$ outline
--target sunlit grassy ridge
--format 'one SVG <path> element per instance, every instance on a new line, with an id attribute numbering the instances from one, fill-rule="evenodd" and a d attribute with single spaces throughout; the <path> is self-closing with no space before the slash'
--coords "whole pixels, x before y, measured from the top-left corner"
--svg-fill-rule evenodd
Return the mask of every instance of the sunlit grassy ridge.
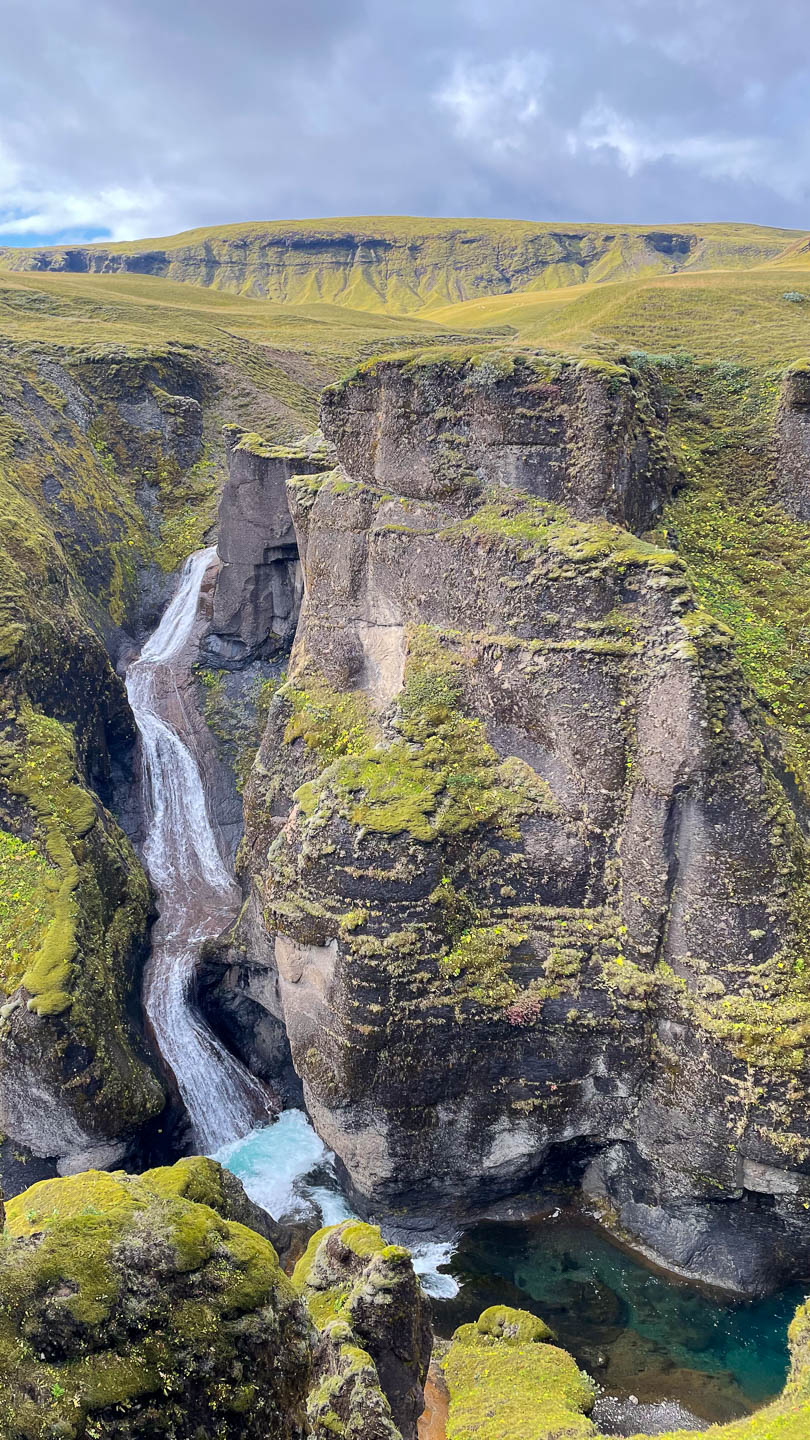
<path id="1" fill-rule="evenodd" d="M 764 266 L 748 271 L 714 271 L 600 285 L 590 284 L 542 294 L 499 296 L 431 311 L 431 319 L 452 328 L 512 326 L 516 339 L 554 349 L 605 349 L 619 344 L 662 354 L 683 349 L 703 360 L 723 359 L 754 365 L 783 365 L 810 350 L 810 251 L 803 269 Z"/>
<path id="2" fill-rule="evenodd" d="M 147 276 L 12 272 L 0 269 L 0 336 L 15 341 L 40 341 L 101 350 L 113 345 L 148 352 L 161 345 L 182 343 L 227 353 L 235 342 L 252 342 L 338 363 L 380 345 L 420 343 L 447 330 L 427 319 L 370 314 L 318 303 L 306 306 L 278 304 Z"/>

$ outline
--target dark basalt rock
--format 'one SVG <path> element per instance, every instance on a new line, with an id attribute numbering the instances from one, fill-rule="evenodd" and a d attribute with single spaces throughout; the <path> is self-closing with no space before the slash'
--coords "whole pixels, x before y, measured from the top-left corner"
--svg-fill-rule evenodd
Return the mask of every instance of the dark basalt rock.
<path id="1" fill-rule="evenodd" d="M 678 476 L 658 429 L 665 417 L 661 398 L 651 390 L 641 391 L 635 376 L 625 368 L 596 361 L 566 362 L 495 356 L 459 364 L 455 357 L 442 361 L 441 352 L 407 364 L 383 359 L 323 393 L 323 432 L 335 445 L 349 476 L 415 500 L 437 500 L 455 491 L 460 484 L 507 485 L 540 499 L 560 502 L 579 518 L 600 516 L 638 531 L 650 528 Z"/>
<path id="2" fill-rule="evenodd" d="M 267 657 L 292 640 L 298 620 L 303 585 L 298 556 L 297 541 L 287 499 L 286 482 L 292 474 L 310 470 L 315 474 L 330 469 L 333 462 L 319 450 L 269 448 L 256 437 L 232 429 L 226 432 L 228 475 L 221 502 L 218 550 L 222 565 L 214 599 L 213 617 L 202 647 L 202 656 L 220 667 L 239 667 L 255 659 Z"/>
<path id="3" fill-rule="evenodd" d="M 446 358 L 435 366 L 384 361 L 329 394 L 323 417 L 344 469 L 287 487 L 307 586 L 287 683 L 277 694 L 245 797 L 244 867 L 251 894 L 220 984 L 283 1022 L 312 1120 L 341 1161 L 358 1205 L 465 1213 L 522 1190 L 541 1194 L 569 1151 L 580 1158 L 581 1183 L 613 1229 L 676 1270 L 748 1293 L 810 1270 L 806 941 L 809 847 L 772 759 L 776 744 L 745 684 L 724 631 L 697 605 L 679 558 L 595 513 L 647 520 L 673 473 L 651 419 L 656 403 L 635 377 L 545 365 L 559 378 L 529 385 L 529 366 L 493 370 Z M 463 463 L 439 474 L 443 403 L 465 441 Z M 513 437 L 529 426 L 531 467 Z M 535 466 L 539 433 L 558 437 Z"/>
<path id="4" fill-rule="evenodd" d="M 799 520 L 810 520 L 810 362 L 804 362 L 789 369 L 784 376 L 776 427 L 776 461 L 777 493 L 788 511 Z"/>

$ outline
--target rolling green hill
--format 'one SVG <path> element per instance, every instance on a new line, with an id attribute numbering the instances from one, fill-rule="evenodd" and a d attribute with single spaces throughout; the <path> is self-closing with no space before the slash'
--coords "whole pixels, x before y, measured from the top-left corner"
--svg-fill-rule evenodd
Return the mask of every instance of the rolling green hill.
<path id="1" fill-rule="evenodd" d="M 0 249 L 0 267 L 13 270 L 139 274 L 292 304 L 333 303 L 364 311 L 387 311 L 405 314 L 509 292 L 544 291 L 584 284 L 720 268 L 735 270 L 780 261 L 808 242 L 801 232 L 746 225 L 605 226 L 487 220 L 363 217 L 231 225 L 190 231 L 171 237 L 116 244 L 66 245 L 45 249 Z"/>

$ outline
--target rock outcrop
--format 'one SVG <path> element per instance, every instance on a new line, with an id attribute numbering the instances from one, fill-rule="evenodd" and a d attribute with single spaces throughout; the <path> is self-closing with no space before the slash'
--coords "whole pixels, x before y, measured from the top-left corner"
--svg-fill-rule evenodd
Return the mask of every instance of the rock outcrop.
<path id="1" fill-rule="evenodd" d="M 307 1313 L 279 1266 L 272 1244 L 242 1222 L 259 1217 L 237 1182 L 211 1161 L 196 1159 L 136 1177 L 95 1172 L 38 1184 L 10 1203 L 0 1260 L 0 1350 L 3 1362 L 0 1427 L 4 1440 L 39 1440 L 55 1436 L 81 1440 L 91 1436 L 247 1437 L 303 1440 L 314 1335 Z"/>
<path id="2" fill-rule="evenodd" d="M 649 522 L 672 480 L 656 394 L 639 377 L 539 358 L 440 356 L 367 367 L 325 400 L 323 422 L 343 464 L 333 474 L 290 479 L 288 489 L 306 590 L 287 683 L 276 695 L 245 798 L 246 836 L 241 852 L 251 893 L 227 960 L 224 988 L 284 1023 L 313 1123 L 339 1157 L 360 1204 L 465 1211 L 503 1196 L 577 1178 L 612 1226 L 675 1269 L 744 1291 L 762 1290 L 809 1266 L 810 1140 L 807 1119 L 807 842 L 785 786 L 775 734 L 764 725 L 723 630 L 697 604 L 677 554 L 641 539 L 625 526 Z M 456 460 L 436 478 L 434 447 L 447 448 L 445 422 L 458 437 Z"/>
<path id="3" fill-rule="evenodd" d="M 217 548 L 222 565 L 215 593 L 212 621 L 203 646 L 203 656 L 221 668 L 236 668 L 271 655 L 292 642 L 298 619 L 303 586 L 295 532 L 286 495 L 286 482 L 292 474 L 323 473 L 335 462 L 324 458 L 322 446 L 313 445 L 311 451 L 269 446 L 259 437 L 232 427 L 226 436 L 228 475 L 220 505 L 220 523 Z"/>
<path id="4" fill-rule="evenodd" d="M 433 351 L 409 362 L 374 360 L 346 381 L 323 392 L 322 423 L 326 438 L 334 443 L 345 471 L 352 479 L 408 499 L 434 501 L 486 486 L 506 485 L 540 499 L 560 503 L 580 520 L 599 516 L 638 532 L 652 527 L 678 476 L 660 435 L 665 416 L 660 397 L 626 368 L 593 359 L 565 363 L 485 351 L 475 364 L 455 363 L 454 354 Z"/>
<path id="5" fill-rule="evenodd" d="M 485 1311 L 476 1322 L 459 1327 L 442 1365 L 450 1396 L 447 1431 L 449 1440 L 557 1440 L 583 1440 L 597 1434 L 587 1417 L 595 1399 L 594 1385 L 565 1351 L 557 1347 L 545 1323 L 527 1312 L 502 1306 Z"/>
<path id="6" fill-rule="evenodd" d="M 416 1425 L 424 1403 L 424 1384 L 430 1361 L 432 1338 L 427 1301 L 415 1276 L 408 1251 L 393 1245 L 386 1245 L 376 1227 L 351 1221 L 316 1232 L 294 1270 L 293 1283 L 305 1298 L 321 1336 L 315 1360 L 315 1378 L 308 1402 L 308 1416 L 312 1440 L 329 1440 L 334 1433 L 359 1436 L 364 1440 L 416 1440 Z"/>
<path id="7" fill-rule="evenodd" d="M 776 457 L 777 493 L 788 512 L 803 521 L 810 519 L 810 360 L 793 365 L 785 374 L 776 425 Z"/>

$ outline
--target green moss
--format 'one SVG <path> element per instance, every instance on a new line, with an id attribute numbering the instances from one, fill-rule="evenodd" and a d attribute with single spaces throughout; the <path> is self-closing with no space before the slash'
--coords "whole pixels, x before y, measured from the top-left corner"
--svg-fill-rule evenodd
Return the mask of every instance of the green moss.
<path id="1" fill-rule="evenodd" d="M 731 633 L 743 671 L 757 696 L 784 732 L 792 765 L 810 794 L 810 668 L 805 659 L 807 630 L 810 623 L 810 527 L 791 519 L 773 499 L 768 471 L 768 446 L 778 398 L 777 381 L 733 366 L 690 365 L 667 375 L 667 392 L 672 411 L 670 431 L 688 483 L 666 512 L 665 525 L 677 535 L 690 578 L 705 609 Z"/>
<path id="2" fill-rule="evenodd" d="M 502 762 L 487 739 L 484 724 L 463 714 L 460 708 L 462 662 L 446 648 L 439 633 L 426 625 L 412 630 L 393 740 L 375 743 L 375 726 L 367 697 L 358 694 L 336 695 L 321 680 L 290 694 L 294 713 L 285 730 L 285 740 L 303 737 L 310 748 L 333 763 L 295 793 L 305 818 L 319 822 L 335 809 L 356 827 L 392 836 L 406 832 L 421 841 L 431 841 L 439 835 L 457 834 L 490 824 L 511 832 L 522 815 L 554 809 L 549 788 L 530 767 L 513 756 Z"/>
<path id="3" fill-rule="evenodd" d="M 455 944 L 438 962 L 441 973 L 462 982 L 454 990 L 458 996 L 466 995 L 482 1004 L 502 1008 L 507 1006 L 517 998 L 518 988 L 511 976 L 506 962 L 512 951 L 524 944 L 528 937 L 528 932 L 505 921 L 487 926 L 477 926 L 464 931 Z"/>
<path id="4" fill-rule="evenodd" d="M 364 1222 L 356 1221 L 345 1223 L 342 1227 L 340 1234 L 342 1244 L 360 1259 L 368 1259 L 375 1255 L 383 1253 L 386 1247 L 378 1227 Z"/>
<path id="5" fill-rule="evenodd" d="M 282 1372 L 293 1363 L 306 1371 L 306 1332 L 272 1247 L 258 1235 L 189 1196 L 204 1195 L 215 1200 L 222 1187 L 222 1172 L 212 1162 L 193 1159 L 171 1170 L 157 1170 L 141 1177 L 93 1172 L 38 1184 L 9 1203 L 0 1256 L 0 1354 L 4 1367 L 4 1387 L 0 1402 L 0 1427 L 14 1414 L 14 1434 L 35 1440 L 61 1431 L 50 1428 L 66 1419 L 90 1436 L 106 1412 L 156 1402 L 168 1424 L 178 1408 L 244 1412 L 245 1388 L 237 1355 L 242 1343 L 252 1344 L 246 1323 L 277 1337 L 276 1311 L 290 1315 L 289 1354 L 276 1362 Z M 268 1402 L 266 1373 L 255 1402 L 261 1412 Z"/>
<path id="6" fill-rule="evenodd" d="M 92 798 L 78 781 L 76 751 L 71 736 L 59 723 L 24 706 L 19 717 L 25 739 L 22 750 L 7 744 L 0 748 L 0 772 L 10 792 L 24 800 L 36 818 L 46 853 L 55 869 L 43 871 L 43 886 L 50 917 L 41 940 L 18 980 L 30 994 L 29 1008 L 42 1015 L 59 1014 L 71 1004 L 72 969 L 78 947 L 76 932 L 78 916 L 75 894 L 79 881 L 79 868 L 74 856 L 74 848 L 96 821 L 96 810 Z M 14 970 L 6 978 L 15 980 Z"/>
<path id="7" fill-rule="evenodd" d="M 44 934 L 53 920 L 54 872 L 34 845 L 23 841 L 5 831 L 0 831 L 0 987 L 8 995 L 19 985 L 27 964 L 27 956 L 39 950 Z"/>
<path id="8" fill-rule="evenodd" d="M 477 1324 L 466 1325 L 457 1330 L 443 1366 L 450 1395 L 447 1440 L 564 1440 L 582 1440 L 597 1433 L 585 1414 L 594 1402 L 594 1386 L 567 1353 L 550 1344 L 539 1343 L 541 1323 L 528 1313 L 498 1307 L 485 1313 Z"/>
<path id="9" fill-rule="evenodd" d="M 322 760 L 330 761 L 341 756 L 361 755 L 368 746 L 373 732 L 370 705 L 367 696 L 355 692 L 339 693 L 331 689 L 322 677 L 314 675 L 308 677 L 306 690 L 293 683 L 284 688 L 284 697 L 292 711 L 284 731 L 284 743 L 290 744 L 299 739 Z"/>
<path id="10" fill-rule="evenodd" d="M 386 1246 L 378 1227 L 358 1221 L 346 1221 L 334 1226 L 324 1227 L 313 1235 L 304 1254 L 296 1264 L 292 1278 L 293 1287 L 304 1296 L 315 1324 L 320 1330 L 338 1318 L 350 1319 L 350 1301 L 360 1273 L 347 1273 L 341 1263 L 328 1257 L 322 1246 L 330 1235 L 338 1235 L 342 1246 L 361 1262 L 367 1262 L 379 1257 L 389 1261 L 409 1260 L 408 1252 L 396 1247 Z"/>
<path id="11" fill-rule="evenodd" d="M 503 498 L 490 499 L 469 517 L 446 531 L 447 535 L 477 535 L 508 543 L 519 559 L 530 560 L 545 555 L 593 570 L 608 569 L 620 573 L 632 567 L 643 567 L 654 572 L 673 573 L 683 568 L 683 561 L 672 551 L 641 540 L 628 531 L 603 520 L 576 521 L 560 505 L 502 492 Z"/>
<path id="12" fill-rule="evenodd" d="M 596 1428 L 587 1417 L 595 1396 L 591 1381 L 578 1370 L 572 1358 L 549 1342 L 547 1326 L 528 1313 L 495 1306 L 481 1316 L 477 1324 L 460 1327 L 442 1364 L 451 1396 L 446 1440 L 573 1440 L 598 1439 Z M 707 1433 L 715 1440 L 805 1440 L 810 1430 L 810 1303 L 800 1307 L 788 1331 L 793 1364 L 784 1392 L 775 1402 L 738 1421 L 710 1426 Z M 687 1440 L 693 1432 L 679 1429 L 661 1436 L 659 1440 Z M 631 1440 L 651 1440 L 646 1434 L 637 1434 Z"/>
<path id="13" fill-rule="evenodd" d="M 553 1333 L 543 1320 L 525 1311 L 501 1305 L 489 1307 L 480 1315 L 475 1327 L 482 1334 L 512 1344 L 517 1344 L 554 1342 Z"/>

